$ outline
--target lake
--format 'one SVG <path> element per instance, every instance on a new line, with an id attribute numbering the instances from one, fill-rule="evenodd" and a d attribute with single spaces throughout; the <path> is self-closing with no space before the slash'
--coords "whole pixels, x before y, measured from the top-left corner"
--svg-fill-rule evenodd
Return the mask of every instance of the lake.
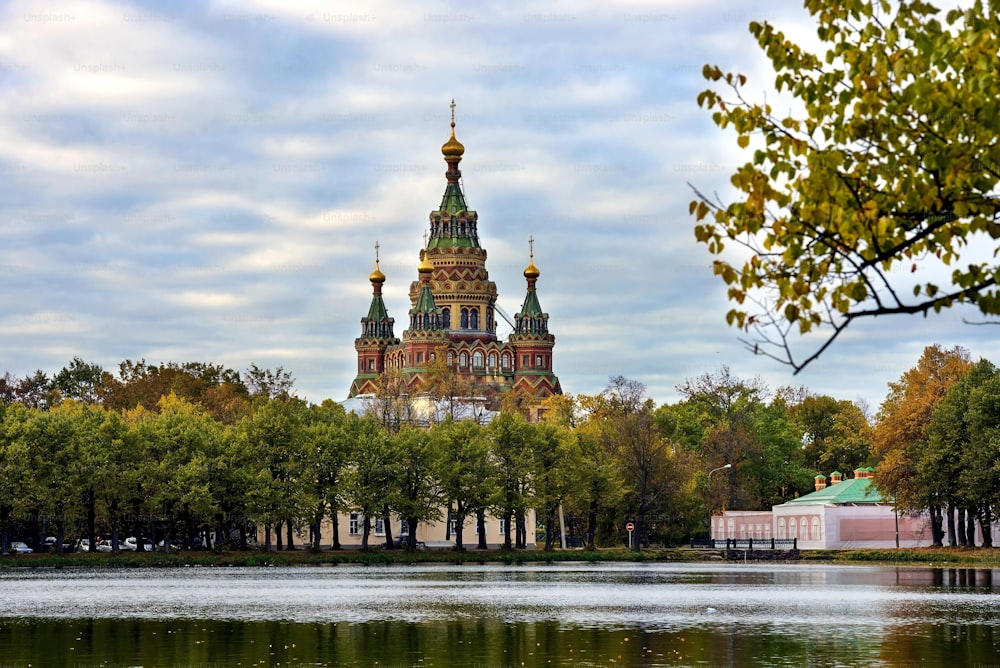
<path id="1" fill-rule="evenodd" d="M 550 565 L 433 565 L 406 567 L 210 568 L 112 570 L 48 570 L 6 569 L 0 572 L 0 668 L 39 666 L 203 666 L 472 666 L 484 668 L 554 666 L 956 666 L 1000 668 L 1000 572 L 993 570 L 781 564 L 574 564 Z"/>

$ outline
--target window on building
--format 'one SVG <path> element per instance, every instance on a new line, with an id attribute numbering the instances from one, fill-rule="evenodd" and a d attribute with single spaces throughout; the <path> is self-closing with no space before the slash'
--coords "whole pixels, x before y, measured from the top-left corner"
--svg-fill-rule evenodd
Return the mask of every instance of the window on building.
<path id="1" fill-rule="evenodd" d="M 807 519 L 804 516 L 800 521 L 800 536 L 803 540 L 807 540 L 810 538 L 809 533 L 809 527 Z"/>
<path id="2" fill-rule="evenodd" d="M 468 356 L 466 352 L 461 352 L 459 359 L 459 363 L 460 367 L 464 368 L 468 366 Z"/>
<path id="3" fill-rule="evenodd" d="M 482 368 L 484 364 L 484 357 L 482 351 L 476 351 L 473 355 L 473 366 L 477 368 Z"/>
<path id="4" fill-rule="evenodd" d="M 374 522 L 374 534 L 378 536 L 385 536 L 385 524 L 383 518 L 376 518 Z"/>
<path id="5" fill-rule="evenodd" d="M 450 367 L 454 365 L 454 356 L 453 352 L 449 351 L 447 357 L 447 365 Z"/>
<path id="6" fill-rule="evenodd" d="M 504 370 L 509 370 L 511 366 L 511 357 L 506 353 L 501 356 L 501 365 Z"/>
<path id="7" fill-rule="evenodd" d="M 450 531 L 451 535 L 455 536 L 457 529 L 457 518 L 450 518 L 449 523 Z"/>
<path id="8" fill-rule="evenodd" d="M 467 308 L 462 308 L 460 314 L 460 325 L 461 329 L 468 329 L 469 325 L 469 312 Z"/>
<path id="9" fill-rule="evenodd" d="M 474 308 L 470 310 L 470 320 L 469 324 L 471 329 L 475 330 L 479 329 L 479 308 Z"/>
<path id="10" fill-rule="evenodd" d="M 417 352 L 416 355 L 416 360 L 417 364 L 419 364 L 423 363 L 423 353 L 421 352 Z"/>
<path id="11" fill-rule="evenodd" d="M 788 528 L 789 532 L 788 538 L 793 539 L 797 539 L 797 523 L 795 519 L 791 518 L 789 522 Z"/>
<path id="12" fill-rule="evenodd" d="M 495 353 L 491 353 L 487 359 L 487 366 L 490 370 L 494 370 L 497 365 L 497 357 Z"/>
<path id="13" fill-rule="evenodd" d="M 449 329 L 451 325 L 451 317 L 450 308 L 444 307 L 442 310 L 442 327 L 445 329 Z"/>
<path id="14" fill-rule="evenodd" d="M 786 539 L 786 523 L 784 518 L 779 518 L 777 522 L 777 539 Z"/>
<path id="15" fill-rule="evenodd" d="M 525 368 L 529 368 L 530 362 L 530 355 L 523 355 L 522 360 L 522 366 Z"/>
<path id="16" fill-rule="evenodd" d="M 406 520 L 401 521 L 399 535 L 403 537 L 409 536 L 409 525 Z"/>
<path id="17" fill-rule="evenodd" d="M 535 364 L 536 368 L 544 368 L 541 355 L 537 355 L 535 359 Z"/>
<path id="18" fill-rule="evenodd" d="M 375 365 L 375 360 L 373 359 L 369 359 L 368 362 L 368 370 L 370 371 L 374 371 Z"/>
<path id="19" fill-rule="evenodd" d="M 349 519 L 349 535 L 355 536 L 361 534 L 362 530 L 361 523 L 362 525 L 362 517 L 360 513 L 351 513 Z"/>
<path id="20" fill-rule="evenodd" d="M 507 534 L 507 525 L 505 519 L 498 519 L 498 531 L 499 535 L 504 536 Z"/>
<path id="21" fill-rule="evenodd" d="M 821 529 L 821 525 L 819 517 L 812 517 L 812 525 L 811 532 L 810 536 L 812 540 L 822 540 Z"/>

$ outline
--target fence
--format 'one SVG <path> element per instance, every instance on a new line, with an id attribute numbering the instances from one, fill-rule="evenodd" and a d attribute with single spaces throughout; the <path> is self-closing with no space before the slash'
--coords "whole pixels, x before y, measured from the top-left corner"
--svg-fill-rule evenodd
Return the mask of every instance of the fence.
<path id="1" fill-rule="evenodd" d="M 773 538 L 765 539 L 730 539 L 691 539 L 691 548 L 738 550 L 797 550 L 797 538 L 785 539 L 777 539 Z"/>

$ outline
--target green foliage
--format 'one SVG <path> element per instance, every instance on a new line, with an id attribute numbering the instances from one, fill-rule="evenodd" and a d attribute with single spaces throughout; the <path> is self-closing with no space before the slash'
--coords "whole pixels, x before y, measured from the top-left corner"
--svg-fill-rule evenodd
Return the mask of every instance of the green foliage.
<path id="1" fill-rule="evenodd" d="M 853 320 L 881 315 L 937 312 L 960 303 L 970 303 L 984 315 L 1000 315 L 999 267 L 994 260 L 968 262 L 962 253 L 971 243 L 993 245 L 1000 236 L 998 185 L 1000 178 L 1000 79 L 996 74 L 1000 41 L 1000 13 L 993 2 L 950 11 L 940 20 L 939 10 L 923 0 L 852 1 L 806 0 L 820 39 L 828 46 L 824 54 L 808 53 L 769 23 L 750 23 L 750 30 L 775 71 L 774 89 L 794 100 L 787 114 L 746 98 L 747 78 L 706 65 L 702 75 L 728 93 L 710 87 L 697 97 L 720 128 L 735 131 L 737 145 L 754 153 L 730 178 L 737 194 L 731 202 L 712 202 L 699 193 L 689 208 L 697 221 L 695 236 L 716 258 L 713 271 L 728 286 L 732 306 L 726 322 L 758 335 L 747 346 L 801 369 L 820 354 Z M 791 351 L 789 337 L 825 329 L 827 337 L 814 352 L 800 362 Z M 730 242 L 747 249 L 746 259 L 734 260 L 728 249 Z M 919 272 L 936 268 L 946 273 L 943 282 Z"/>

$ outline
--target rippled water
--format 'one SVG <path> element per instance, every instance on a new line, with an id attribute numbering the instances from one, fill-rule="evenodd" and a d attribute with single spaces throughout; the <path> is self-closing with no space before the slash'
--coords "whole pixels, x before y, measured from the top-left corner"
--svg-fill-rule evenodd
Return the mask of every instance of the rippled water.
<path id="1" fill-rule="evenodd" d="M 205 568 L 96 571 L 0 571 L 0 665 L 94 665 L 413 665 L 431 666 L 638 665 L 993 666 L 1000 666 L 1000 572 L 992 570 L 781 565 L 566 564 L 562 565 L 269 568 Z"/>

